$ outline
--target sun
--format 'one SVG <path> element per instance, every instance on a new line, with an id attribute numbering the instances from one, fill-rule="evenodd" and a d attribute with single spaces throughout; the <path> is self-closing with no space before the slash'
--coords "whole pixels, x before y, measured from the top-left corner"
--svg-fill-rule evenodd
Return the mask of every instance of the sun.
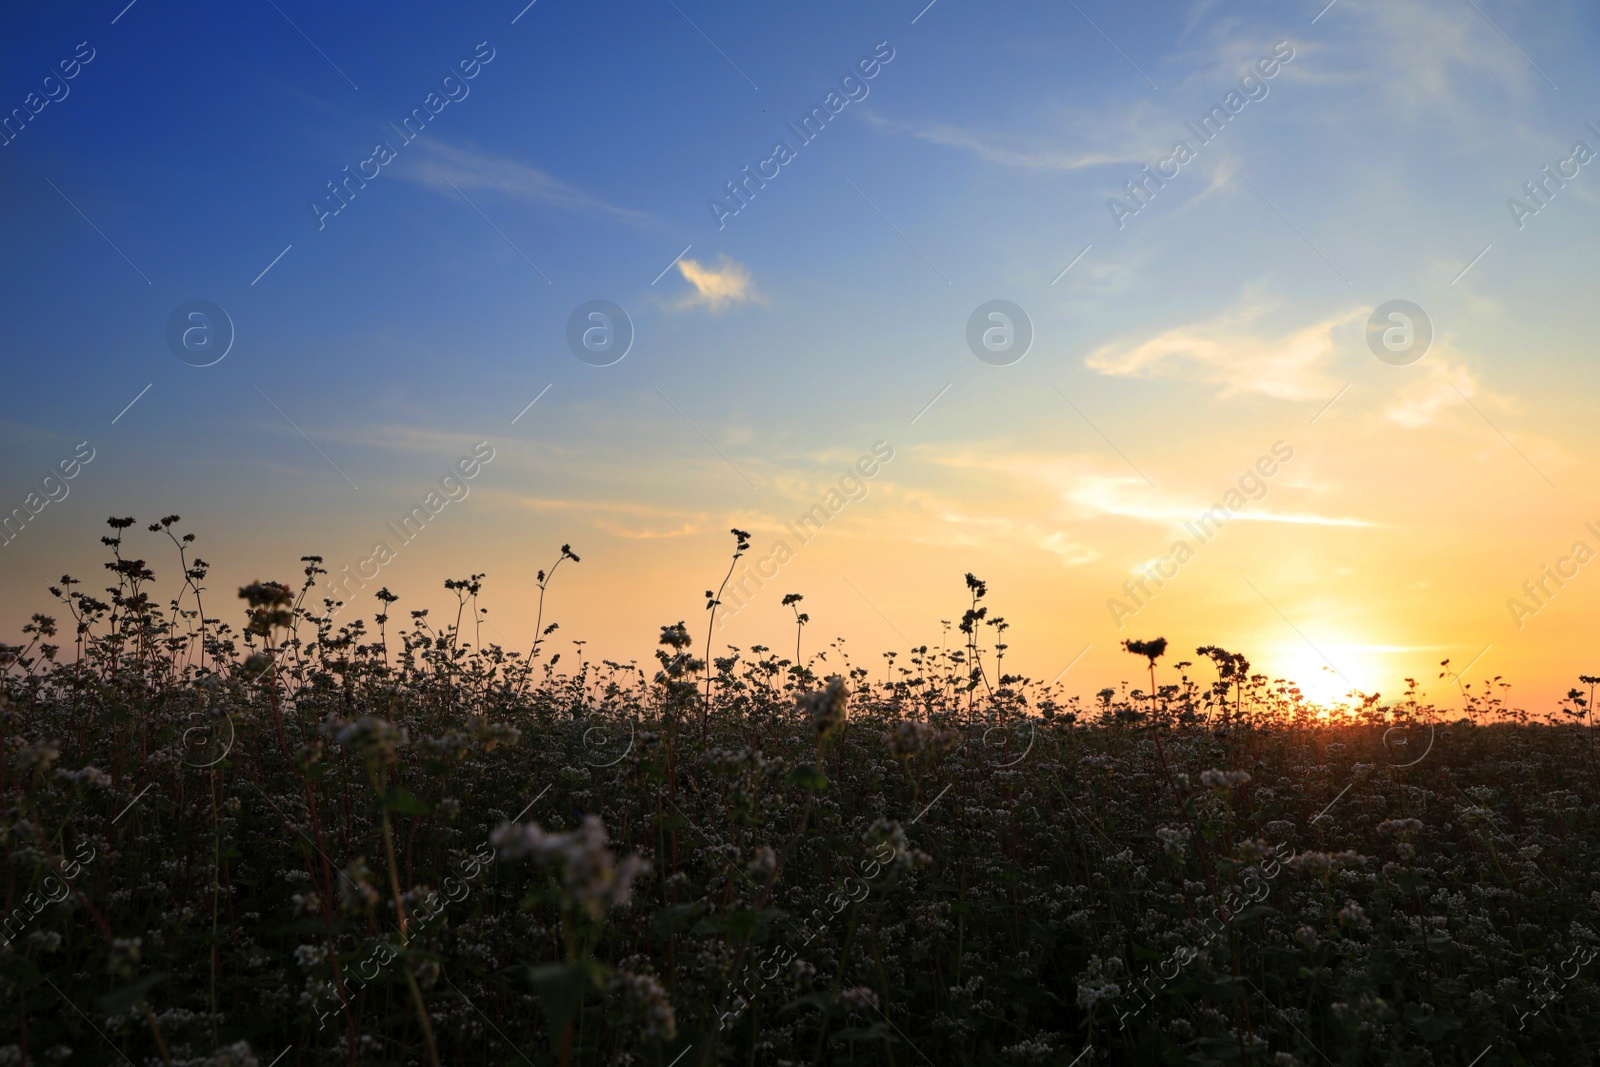
<path id="1" fill-rule="evenodd" d="M 1303 642 L 1275 648 L 1264 670 L 1271 677 L 1282 677 L 1294 683 L 1311 703 L 1331 709 L 1345 707 L 1358 703 L 1360 698 L 1351 694 L 1354 690 L 1367 695 L 1378 690 L 1383 671 L 1370 647 L 1355 642 L 1319 644 L 1314 648 Z"/>

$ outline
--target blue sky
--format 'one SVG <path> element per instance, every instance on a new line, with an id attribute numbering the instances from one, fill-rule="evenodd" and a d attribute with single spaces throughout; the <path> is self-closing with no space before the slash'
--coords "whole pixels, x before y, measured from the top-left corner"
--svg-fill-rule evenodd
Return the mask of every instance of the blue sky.
<path id="1" fill-rule="evenodd" d="M 1505 202 L 1582 140 L 1600 150 L 1596 13 L 1580 5 L 1473 2 L 1290 4 L 823 4 L 774 9 L 712 3 L 313 6 L 266 0 L 229 7 L 142 1 L 31 6 L 13 13 L 4 42 L 0 108 L 19 107 L 86 40 L 95 55 L 0 153 L 7 236 L 0 332 L 11 376 L 0 417 L 5 510 L 84 439 L 97 457 L 0 555 L 13 628 L 62 571 L 90 572 L 104 515 L 181 513 L 217 569 L 213 588 L 293 574 L 304 552 L 351 564 L 477 440 L 492 441 L 497 459 L 379 579 L 420 604 L 440 602 L 442 578 L 484 570 L 506 641 L 527 643 L 531 576 L 565 540 L 586 554 L 557 617 L 607 655 L 643 657 L 660 623 L 703 619 L 702 591 L 741 525 L 762 549 L 879 439 L 897 456 L 727 631 L 727 642 L 782 644 L 781 593 L 804 591 L 818 631 L 875 652 L 931 639 L 960 604 L 965 570 L 988 577 L 1019 662 L 1047 679 L 1086 645 L 1086 689 L 1126 674 L 1107 600 L 1278 439 L 1298 450 L 1259 506 L 1162 590 L 1138 622 L 1185 645 L 1232 641 L 1284 673 L 1328 666 L 1367 690 L 1489 645 L 1493 670 L 1562 690 L 1600 592 L 1579 579 L 1517 629 L 1505 603 L 1600 512 L 1591 480 L 1596 166 L 1585 166 L 1518 230 Z M 1429 355 L 1407 368 L 1379 363 L 1361 341 L 1368 312 L 1391 298 L 1421 304 L 1437 330 Z M 566 349 L 567 316 L 593 298 L 625 307 L 638 336 L 621 363 L 593 368 Z M 237 338 L 220 364 L 192 368 L 167 350 L 167 318 L 193 298 L 225 308 Z M 967 316 L 991 298 L 1021 305 L 1037 337 L 1021 362 L 996 368 L 966 349 Z M 1187 130 L 1281 41 L 1294 55 L 1207 145 Z M 894 55 L 809 145 L 787 130 L 884 41 Z M 796 157 L 720 230 L 706 202 L 782 138 Z M 1196 156 L 1119 229 L 1106 203 L 1182 138 Z M 495 57 L 405 146 L 391 129 L 483 42 Z M 397 155 L 321 230 L 308 203 L 382 139 Z"/>

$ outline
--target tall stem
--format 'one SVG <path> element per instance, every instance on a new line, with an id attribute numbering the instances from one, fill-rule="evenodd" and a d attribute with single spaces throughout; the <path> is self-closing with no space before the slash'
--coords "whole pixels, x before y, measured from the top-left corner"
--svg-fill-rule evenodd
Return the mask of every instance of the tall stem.
<path id="1" fill-rule="evenodd" d="M 382 809 L 382 832 L 402 951 L 408 947 L 407 920 L 399 884 L 393 839 L 392 825 L 388 807 L 386 802 Z M 402 968 L 417 1012 L 430 1063 L 435 1067 L 441 1066 L 431 1026 L 431 1021 L 409 959 L 405 959 Z M 374 789 L 381 793 L 381 784 L 376 773 L 372 771 L 371 776 Z"/>
<path id="2" fill-rule="evenodd" d="M 720 602 L 720 598 L 742 553 L 742 548 L 735 550 L 729 569 L 709 606 L 710 619 L 708 623 L 708 631 L 706 649 L 706 690 L 703 704 L 702 727 L 702 735 L 704 736 L 709 713 L 712 681 L 713 658 L 711 645 L 716 609 Z"/>

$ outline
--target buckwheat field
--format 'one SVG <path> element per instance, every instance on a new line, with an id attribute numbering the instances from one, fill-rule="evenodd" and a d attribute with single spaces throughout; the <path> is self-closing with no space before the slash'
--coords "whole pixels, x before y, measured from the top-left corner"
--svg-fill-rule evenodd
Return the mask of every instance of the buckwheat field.
<path id="1" fill-rule="evenodd" d="M 21 647 L 4 647 L 4 947 L 0 954 L 0 1063 L 269 1064 L 1434 1064 L 1591 1062 L 1600 1043 L 1596 762 L 1585 687 L 1547 718 L 1514 710 L 1500 681 L 1446 708 L 1378 697 L 1330 717 L 1229 650 L 1130 639 L 1127 685 L 1085 701 L 1005 671 L 1006 627 L 980 578 L 951 583 L 952 607 L 964 613 L 941 648 L 904 648 L 862 664 L 812 638 L 794 595 L 794 631 L 710 658 L 695 625 L 673 620 L 639 662 L 590 661 L 546 619 L 532 654 L 482 641 L 483 574 L 446 582 L 460 609 L 447 619 L 410 611 L 385 588 L 364 605 L 316 601 L 317 557 L 293 585 L 261 580 L 228 597 L 205 588 L 207 568 L 174 516 L 153 525 L 111 520 L 107 591 L 64 576 Z M 582 581 L 579 556 L 565 545 L 538 585 Z"/>

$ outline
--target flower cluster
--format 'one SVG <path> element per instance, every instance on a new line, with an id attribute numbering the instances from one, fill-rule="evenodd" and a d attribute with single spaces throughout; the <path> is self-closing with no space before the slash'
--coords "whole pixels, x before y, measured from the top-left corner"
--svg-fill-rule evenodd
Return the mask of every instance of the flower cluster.
<path id="1" fill-rule="evenodd" d="M 890 751 L 898 759 L 910 760 L 922 755 L 948 751 L 960 741 L 960 734 L 956 730 L 939 728 L 929 723 L 913 720 L 901 720 L 883 735 Z"/>
<path id="2" fill-rule="evenodd" d="M 649 869 L 649 863 L 636 854 L 628 856 L 619 865 L 607 847 L 608 835 L 599 816 L 585 816 L 579 830 L 569 833 L 549 833 L 535 823 L 506 823 L 495 830 L 490 839 L 502 858 L 512 860 L 528 858 L 555 869 L 567 905 L 584 911 L 597 920 L 611 909 L 628 905 L 634 879 Z"/>
<path id="3" fill-rule="evenodd" d="M 806 694 L 797 701 L 799 710 L 809 719 L 819 740 L 826 738 L 843 726 L 846 716 L 847 690 L 843 679 L 837 675 L 828 677 L 826 686 L 821 690 Z"/>

